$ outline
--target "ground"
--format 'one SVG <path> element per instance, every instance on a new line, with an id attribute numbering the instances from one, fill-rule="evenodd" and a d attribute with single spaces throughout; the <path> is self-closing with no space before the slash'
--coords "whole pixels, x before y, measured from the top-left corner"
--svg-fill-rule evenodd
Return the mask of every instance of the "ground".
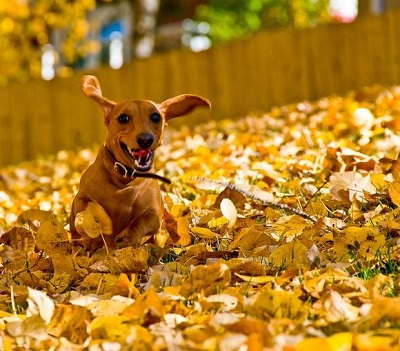
<path id="1" fill-rule="evenodd" d="M 212 121 L 192 128 L 170 129 L 157 155 L 157 172 L 171 179 L 172 185 L 161 184 L 166 209 L 164 225 L 154 244 L 148 244 L 138 249 L 126 248 L 112 252 L 104 248 L 92 255 L 72 249 L 67 222 L 72 200 L 82 172 L 94 158 L 96 148 L 60 152 L 54 156 L 2 168 L 0 182 L 0 219 L 2 275 L 0 282 L 0 341 L 3 350 L 42 349 L 76 350 L 306 350 L 398 350 L 400 346 L 399 212 L 400 198 L 400 87 L 377 87 L 364 88 L 343 97 L 331 96 L 312 102 L 302 102 L 247 116 L 239 120 Z"/>

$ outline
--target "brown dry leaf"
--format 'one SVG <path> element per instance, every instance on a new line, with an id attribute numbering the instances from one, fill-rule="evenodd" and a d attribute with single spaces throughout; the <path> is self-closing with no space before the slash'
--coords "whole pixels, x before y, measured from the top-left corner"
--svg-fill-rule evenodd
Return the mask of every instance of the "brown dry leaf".
<path id="1" fill-rule="evenodd" d="M 95 272 L 99 272 L 116 274 L 125 273 L 138 273 L 145 272 L 148 267 L 148 261 L 149 255 L 147 251 L 143 249 L 136 249 L 132 247 L 128 247 L 113 251 L 111 254 L 110 254 L 104 259 L 96 262 L 91 265 L 90 269 Z"/>
<path id="2" fill-rule="evenodd" d="M 59 222 L 55 219 L 49 219 L 42 223 L 38 229 L 36 236 L 36 243 L 38 248 L 43 251 L 50 255 L 57 253 L 66 255 L 70 253 L 69 236 L 67 232 Z"/>
<path id="3" fill-rule="evenodd" d="M 91 238 L 96 238 L 102 235 L 111 235 L 113 231 L 112 228 L 112 223 L 111 219 L 106 212 L 102 206 L 97 203 L 93 202 L 89 202 L 85 210 L 77 214 L 75 220 L 75 225 L 76 229 L 81 235 L 85 236 L 85 235 Z"/>
<path id="4" fill-rule="evenodd" d="M 248 228 L 244 228 L 239 231 L 236 235 L 234 239 L 229 245 L 229 250 L 232 250 L 238 248 L 243 252 L 250 254 L 256 249 L 261 247 L 268 246 L 276 245 L 277 241 L 264 229 L 264 226 L 256 224 Z"/>
<path id="5" fill-rule="evenodd" d="M 180 291 L 180 294 L 185 297 L 188 297 L 194 294 L 200 293 L 203 291 L 206 296 L 216 293 L 227 287 L 229 285 L 231 278 L 231 273 L 227 265 L 220 262 L 216 262 L 216 263 L 209 265 L 198 266 L 194 267 L 191 273 L 183 280 Z"/>
<path id="6" fill-rule="evenodd" d="M 266 269 L 265 265 L 260 262 L 255 261 L 252 259 L 245 260 L 241 260 L 237 262 L 236 261 L 232 259 L 226 263 L 229 267 L 231 271 L 231 273 L 247 275 L 252 276 L 262 276 L 266 274 Z"/>
<path id="7" fill-rule="evenodd" d="M 111 295 L 118 280 L 117 276 L 112 274 L 96 273 L 89 273 L 83 280 L 80 284 L 78 291 L 83 294 Z"/>
<path id="8" fill-rule="evenodd" d="M 178 262 L 182 265 L 185 266 L 196 265 L 201 263 L 205 261 L 206 257 L 207 257 L 206 254 L 208 251 L 206 244 L 202 243 L 191 246 L 188 249 L 180 258 Z"/>
<path id="9" fill-rule="evenodd" d="M 18 220 L 22 223 L 38 221 L 38 222 L 42 223 L 50 219 L 56 219 L 56 215 L 51 211 L 46 211 L 38 209 L 28 209 L 20 214 L 18 218 Z"/>
<path id="10" fill-rule="evenodd" d="M 165 209 L 164 213 L 163 224 L 165 227 L 165 229 L 169 235 L 169 236 L 174 243 L 178 242 L 180 238 L 180 236 L 178 232 L 178 226 L 177 219 L 167 211 Z"/>
<path id="11" fill-rule="evenodd" d="M 244 209 L 244 206 L 247 201 L 246 197 L 241 193 L 235 190 L 229 188 L 225 188 L 218 196 L 215 202 L 214 207 L 220 207 L 222 202 L 225 198 L 230 200 L 235 207 L 236 208 L 240 209 Z"/>
<path id="12" fill-rule="evenodd" d="M 36 241 L 34 236 L 31 230 L 26 229 L 22 227 L 14 227 L 9 231 L 0 236 L 0 242 L 10 246 L 13 250 L 18 250 L 27 254 L 33 253 L 36 245 Z"/>
<path id="13" fill-rule="evenodd" d="M 25 251 L 15 250 L 9 246 L 5 245 L 0 245 L 0 252 L 1 264 L 7 269 L 7 273 L 12 274 L 20 272 L 26 271 L 27 267 L 29 267 L 28 262 L 28 256 Z"/>
<path id="14" fill-rule="evenodd" d="M 54 274 L 51 280 L 49 281 L 47 286 L 49 291 L 53 294 L 58 293 L 62 293 L 67 290 L 70 286 L 73 280 L 76 279 L 76 271 L 72 257 L 70 255 L 54 254 L 51 258 L 54 269 Z"/>

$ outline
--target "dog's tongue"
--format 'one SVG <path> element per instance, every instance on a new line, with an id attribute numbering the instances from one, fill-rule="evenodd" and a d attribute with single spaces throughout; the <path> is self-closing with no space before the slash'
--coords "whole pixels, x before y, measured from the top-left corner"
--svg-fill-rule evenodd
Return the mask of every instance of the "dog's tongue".
<path id="1" fill-rule="evenodd" d="M 150 149 L 141 149 L 136 151 L 135 151 L 134 155 L 137 160 L 137 162 L 141 165 L 145 165 L 148 161 L 150 153 L 151 152 Z"/>
<path id="2" fill-rule="evenodd" d="M 138 156 L 140 159 L 145 158 L 149 155 L 150 151 L 149 149 L 140 149 L 138 153 Z"/>

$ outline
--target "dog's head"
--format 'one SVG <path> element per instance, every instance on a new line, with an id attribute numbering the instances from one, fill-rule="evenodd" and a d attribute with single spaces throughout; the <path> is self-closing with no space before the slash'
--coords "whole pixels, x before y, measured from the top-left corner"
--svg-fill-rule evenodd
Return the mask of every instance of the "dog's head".
<path id="1" fill-rule="evenodd" d="M 104 113 L 104 122 L 108 130 L 108 136 L 106 142 L 107 147 L 111 150 L 117 160 L 123 164 L 130 165 L 135 169 L 142 172 L 150 170 L 153 165 L 154 155 L 155 149 L 162 143 L 164 129 L 168 120 L 187 114 L 197 107 L 203 106 L 211 107 L 210 102 L 206 99 L 197 95 L 185 94 L 176 96 L 158 104 L 149 100 L 130 100 L 117 103 L 102 96 L 101 86 L 98 80 L 95 76 L 86 75 L 82 78 L 81 85 L 81 89 L 85 95 L 95 100 L 100 106 Z"/>

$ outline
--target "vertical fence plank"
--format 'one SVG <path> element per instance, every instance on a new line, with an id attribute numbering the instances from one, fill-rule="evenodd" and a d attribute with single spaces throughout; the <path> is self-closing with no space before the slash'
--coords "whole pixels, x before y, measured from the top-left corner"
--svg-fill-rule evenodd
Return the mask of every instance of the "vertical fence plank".
<path id="1" fill-rule="evenodd" d="M 8 92 L 10 91 L 6 90 L 0 94 L 0 107 L 1 105 L 0 114 L 0 164 L 7 164 L 10 160 L 10 154 L 11 148 L 10 141 L 10 137 L 9 135 L 11 131 L 10 128 L 10 121 L 11 117 L 9 113 L 9 104 L 10 100 Z"/>

